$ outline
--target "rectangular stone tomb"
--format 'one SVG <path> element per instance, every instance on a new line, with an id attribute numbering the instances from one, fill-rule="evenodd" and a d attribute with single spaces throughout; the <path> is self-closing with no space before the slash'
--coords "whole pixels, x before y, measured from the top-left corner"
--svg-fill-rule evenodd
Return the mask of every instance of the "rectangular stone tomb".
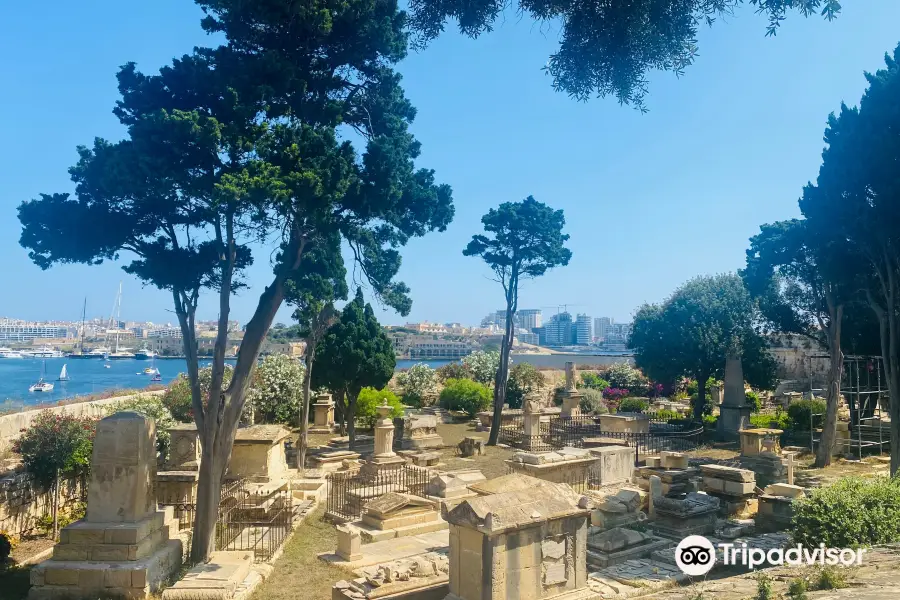
<path id="1" fill-rule="evenodd" d="M 587 450 L 570 448 L 565 448 L 557 452 L 533 453 L 520 452 L 514 455 L 511 460 L 504 461 L 512 471 L 523 473 L 547 481 L 583 487 L 588 484 L 592 474 L 593 468 L 601 461 Z"/>
<path id="2" fill-rule="evenodd" d="M 338 581 L 332 589 L 332 600 L 390 599 L 442 600 L 447 594 L 449 563 L 447 556 L 436 552 L 429 552 L 420 555 L 386 562 L 361 568 L 353 572 L 359 576 L 355 579 Z"/>
<path id="3" fill-rule="evenodd" d="M 342 467 L 344 461 L 349 460 L 357 460 L 361 457 L 359 453 L 347 450 L 337 450 L 339 451 L 324 452 L 311 457 L 310 460 L 315 468 L 328 472 L 336 471 Z"/>
<path id="4" fill-rule="evenodd" d="M 444 473 L 433 477 L 426 486 L 426 494 L 433 497 L 450 499 L 476 495 L 476 493 L 470 490 L 469 486 L 476 483 L 486 481 L 485 476 L 479 470 L 473 470 L 469 471 L 464 471 Z"/>
<path id="5" fill-rule="evenodd" d="M 556 484 L 520 473 L 511 473 L 503 476 L 473 483 L 468 486 L 470 490 L 481 496 L 487 496 L 511 492 L 527 490 L 535 488 L 543 488 L 556 489 Z"/>
<path id="6" fill-rule="evenodd" d="M 363 524 L 376 529 L 383 530 L 436 521 L 439 517 L 433 503 L 426 499 L 407 494 L 390 492 L 366 503 L 362 520 Z"/>
<path id="7" fill-rule="evenodd" d="M 716 497 L 698 493 L 689 493 L 683 498 L 670 498 L 663 496 L 654 497 L 650 499 L 655 515 L 651 525 L 655 533 L 668 538 L 679 540 L 689 535 L 704 535 L 714 533 L 717 515 L 721 502 Z"/>
<path id="8" fill-rule="evenodd" d="M 593 531 L 589 534 L 587 543 L 588 551 L 588 564 L 595 569 L 599 569 L 622 563 L 628 560 L 642 558 L 649 558 L 652 552 L 673 545 L 672 541 L 647 533 L 625 528 L 614 528 L 606 531 Z"/>
<path id="9" fill-rule="evenodd" d="M 624 489 L 614 495 L 605 497 L 601 500 L 595 502 L 591 515 L 591 523 L 592 527 L 603 531 L 645 521 L 646 515 L 640 511 L 641 501 L 640 491 Z"/>
<path id="10" fill-rule="evenodd" d="M 602 431 L 606 432 L 649 433 L 649 429 L 650 421 L 648 416 L 641 413 L 620 413 L 616 414 L 605 414 L 599 416 Z"/>
<path id="11" fill-rule="evenodd" d="M 285 477 L 288 468 L 286 461 L 283 443 L 291 434 L 289 430 L 279 425 L 255 425 L 238 429 L 235 439 L 227 474 L 228 478 L 238 479 L 243 478 L 276 479 Z"/>
<path id="12" fill-rule="evenodd" d="M 621 445 L 615 445 L 590 449 L 590 454 L 599 460 L 595 473 L 599 475 L 599 484 L 603 486 L 619 484 L 629 481 L 633 471 L 635 458 L 634 449 Z"/>
<path id="13" fill-rule="evenodd" d="M 187 572 L 183 578 L 163 592 L 162 600 L 195 600 L 199 598 L 218 598 L 224 600 L 231 599 L 250 574 L 254 559 L 254 553 L 245 551 L 219 551 L 211 553 L 209 562 L 195 566 Z"/>
<path id="14" fill-rule="evenodd" d="M 702 465 L 701 469 L 703 476 L 703 488 L 707 493 L 734 498 L 743 498 L 753 495 L 756 488 L 755 475 L 752 471 L 717 465 Z"/>
<path id="15" fill-rule="evenodd" d="M 437 432 L 438 417 L 432 415 L 409 415 L 404 419 L 403 432 L 403 437 L 401 443 L 402 449 L 412 449 L 416 450 L 423 449 L 440 447 L 444 445 L 443 439 Z"/>
<path id="16" fill-rule="evenodd" d="M 445 518 L 450 524 L 449 587 L 448 600 L 505 600 L 509 598 L 532 599 L 554 598 L 559 600 L 596 597 L 588 590 L 586 564 L 589 503 L 566 485 L 547 482 L 519 475 L 525 479 L 531 479 L 533 485 L 526 489 L 465 500 L 451 510 L 445 510 Z"/>

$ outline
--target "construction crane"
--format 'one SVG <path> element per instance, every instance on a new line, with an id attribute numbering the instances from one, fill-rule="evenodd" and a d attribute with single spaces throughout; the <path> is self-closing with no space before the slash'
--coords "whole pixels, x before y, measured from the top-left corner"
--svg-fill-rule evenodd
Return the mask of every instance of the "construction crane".
<path id="1" fill-rule="evenodd" d="M 584 306 L 584 304 L 578 303 L 565 303 L 560 305 L 552 306 L 543 306 L 539 308 L 544 309 L 551 309 L 556 308 L 556 314 L 560 314 L 560 312 L 568 312 L 568 306 Z"/>

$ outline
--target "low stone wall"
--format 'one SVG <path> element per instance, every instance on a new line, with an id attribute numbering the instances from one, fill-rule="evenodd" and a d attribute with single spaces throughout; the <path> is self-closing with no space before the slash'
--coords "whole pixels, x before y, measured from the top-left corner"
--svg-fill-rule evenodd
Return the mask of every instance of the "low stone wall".
<path id="1" fill-rule="evenodd" d="M 35 534 L 41 532 L 37 522 L 42 517 L 52 515 L 52 492 L 41 488 L 34 480 L 33 476 L 27 472 L 22 471 L 9 473 L 0 476 L 0 530 L 19 535 Z M 84 498 L 80 477 L 62 480 L 60 487 L 60 515 L 67 515 L 77 508 Z"/>
<path id="2" fill-rule="evenodd" d="M 59 406 L 46 407 L 0 416 L 0 454 L 8 451 L 23 429 L 27 429 L 38 414 L 44 410 L 48 410 L 56 414 L 69 414 L 82 417 L 105 417 L 105 406 L 140 396 L 155 395 L 162 395 L 165 390 L 157 390 L 130 395 L 125 395 L 106 399 L 72 403 Z"/>

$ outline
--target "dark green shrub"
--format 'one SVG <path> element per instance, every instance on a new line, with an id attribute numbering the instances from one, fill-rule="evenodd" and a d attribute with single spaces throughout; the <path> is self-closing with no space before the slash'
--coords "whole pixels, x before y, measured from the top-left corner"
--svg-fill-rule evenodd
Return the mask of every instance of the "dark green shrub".
<path id="1" fill-rule="evenodd" d="M 12 536 L 5 532 L 1 532 L 0 535 L 0 564 L 6 562 L 14 548 L 14 542 Z"/>
<path id="2" fill-rule="evenodd" d="M 757 588 L 757 592 L 755 598 L 757 600 L 774 600 L 775 597 L 772 586 L 772 579 L 766 574 L 761 572 L 756 576 Z"/>
<path id="3" fill-rule="evenodd" d="M 807 400 L 800 400 L 790 404 L 787 411 L 792 430 L 807 431 L 810 429 L 810 418 L 812 414 L 824 414 L 826 409 L 826 404 L 824 400 L 816 399 L 811 399 Z"/>
<path id="4" fill-rule="evenodd" d="M 807 600 L 807 590 L 808 588 L 805 579 L 801 578 L 795 578 L 789 583 L 788 592 L 788 597 L 792 600 Z"/>
<path id="5" fill-rule="evenodd" d="M 900 541 L 900 479 L 844 477 L 830 486 L 813 490 L 809 495 L 794 502 L 793 531 L 794 542 L 809 547 L 815 547 L 822 543 L 831 548 L 846 548 Z"/>
<path id="6" fill-rule="evenodd" d="M 673 420 L 678 420 L 681 416 L 675 411 L 664 409 L 656 412 L 657 418 L 664 420 L 669 422 Z"/>
<path id="7" fill-rule="evenodd" d="M 525 396 L 541 388 L 545 382 L 545 376 L 532 365 L 524 363 L 515 363 L 510 370 L 507 386 L 506 397 L 506 402 L 510 408 L 521 409 Z"/>
<path id="8" fill-rule="evenodd" d="M 762 408 L 762 403 L 760 398 L 758 394 L 752 390 L 745 392 L 745 396 L 747 404 L 751 407 L 751 412 L 758 413 Z"/>
<path id="9" fill-rule="evenodd" d="M 492 395 L 490 389 L 484 385 L 468 379 L 448 379 L 440 395 L 439 402 L 441 407 L 446 409 L 463 411 L 472 417 L 479 412 L 487 409 L 491 405 Z"/>
<path id="10" fill-rule="evenodd" d="M 826 566 L 820 572 L 816 584 L 816 590 L 830 590 L 846 588 L 848 586 L 844 573 L 834 567 Z"/>
<path id="11" fill-rule="evenodd" d="M 775 413 L 764 413 L 754 414 L 750 416 L 750 422 L 753 427 L 758 428 L 772 428 L 785 430 L 789 429 L 790 423 L 787 413 L 783 411 L 778 411 Z"/>
<path id="12" fill-rule="evenodd" d="M 601 390 L 590 388 L 580 390 L 582 397 L 580 403 L 580 408 L 583 413 L 588 414 L 605 414 L 609 412 L 604 400 L 603 395 Z"/>
<path id="13" fill-rule="evenodd" d="M 649 407 L 649 403 L 646 398 L 632 397 L 626 397 L 621 400 L 618 407 L 617 412 L 643 412 Z"/>

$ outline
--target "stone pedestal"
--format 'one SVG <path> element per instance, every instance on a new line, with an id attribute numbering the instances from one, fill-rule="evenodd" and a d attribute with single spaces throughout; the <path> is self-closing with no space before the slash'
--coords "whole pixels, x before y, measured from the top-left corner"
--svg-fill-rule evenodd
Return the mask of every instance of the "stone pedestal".
<path id="1" fill-rule="evenodd" d="M 567 391 L 563 393 L 563 399 L 561 412 L 561 416 L 565 418 L 581 415 L 580 405 L 582 397 L 582 394 L 576 391 Z"/>
<path id="2" fill-rule="evenodd" d="M 599 463 L 594 472 L 599 475 L 599 485 L 604 486 L 628 482 L 633 472 L 635 457 L 635 451 L 629 447 L 621 446 L 605 446 L 590 449 L 591 455 L 599 459 Z"/>
<path id="3" fill-rule="evenodd" d="M 156 484 L 156 499 L 158 503 L 168 505 L 178 505 L 186 507 L 195 503 L 199 477 L 199 468 L 201 457 L 201 450 L 198 431 L 195 424 L 179 424 L 169 428 L 170 438 L 169 453 L 163 469 L 157 473 Z M 175 518 L 186 524 L 193 515 L 184 508 L 180 509 L 176 506 Z"/>
<path id="4" fill-rule="evenodd" d="M 316 396 L 316 401 L 313 405 L 314 417 L 314 421 L 313 426 L 309 429 L 309 433 L 332 433 L 335 427 L 334 414 L 335 406 L 331 394 L 320 394 Z"/>
<path id="5" fill-rule="evenodd" d="M 201 449 L 198 432 L 195 424 L 178 424 L 169 428 L 170 442 L 168 456 L 164 465 L 165 471 L 198 471 L 201 458 Z"/>
<path id="6" fill-rule="evenodd" d="M 226 477 L 230 479 L 250 478 L 264 481 L 281 480 L 287 477 L 288 466 L 285 455 L 284 442 L 290 435 L 290 431 L 281 425 L 254 425 L 248 427 L 240 428 L 236 434 L 231 457 Z"/>
<path id="7" fill-rule="evenodd" d="M 405 462 L 403 458 L 398 456 L 393 450 L 393 442 L 395 429 L 393 421 L 390 416 L 392 408 L 387 405 L 383 405 L 376 408 L 379 418 L 375 426 L 375 439 L 374 452 L 371 463 L 377 465 L 390 465 L 401 464 Z"/>
<path id="8" fill-rule="evenodd" d="M 749 428 L 751 410 L 746 401 L 741 361 L 740 357 L 728 357 L 726 361 L 724 383 L 724 393 L 717 424 L 717 436 L 724 441 L 737 441 L 740 430 Z"/>
<path id="9" fill-rule="evenodd" d="M 752 457 L 758 456 L 764 452 L 772 452 L 776 454 L 780 453 L 780 437 L 783 431 L 779 429 L 760 428 L 744 429 L 739 431 L 741 446 L 741 456 Z"/>
<path id="10" fill-rule="evenodd" d="M 541 414 L 538 412 L 531 412 L 527 411 L 523 414 L 524 420 L 524 434 L 521 443 L 521 447 L 526 450 L 530 450 L 541 446 L 542 438 L 540 431 Z"/>
<path id="11" fill-rule="evenodd" d="M 72 598 L 118 597 L 132 599 L 143 599 L 158 591 L 162 583 L 180 568 L 182 556 L 182 542 L 173 538 L 178 529 L 172 508 L 157 510 L 155 495 L 156 472 L 155 429 L 153 420 L 133 412 L 121 412 L 99 421 L 94 444 L 86 518 L 64 528 L 60 533 L 60 542 L 54 547 L 52 558 L 32 568 L 29 598 L 33 600 Z"/>

